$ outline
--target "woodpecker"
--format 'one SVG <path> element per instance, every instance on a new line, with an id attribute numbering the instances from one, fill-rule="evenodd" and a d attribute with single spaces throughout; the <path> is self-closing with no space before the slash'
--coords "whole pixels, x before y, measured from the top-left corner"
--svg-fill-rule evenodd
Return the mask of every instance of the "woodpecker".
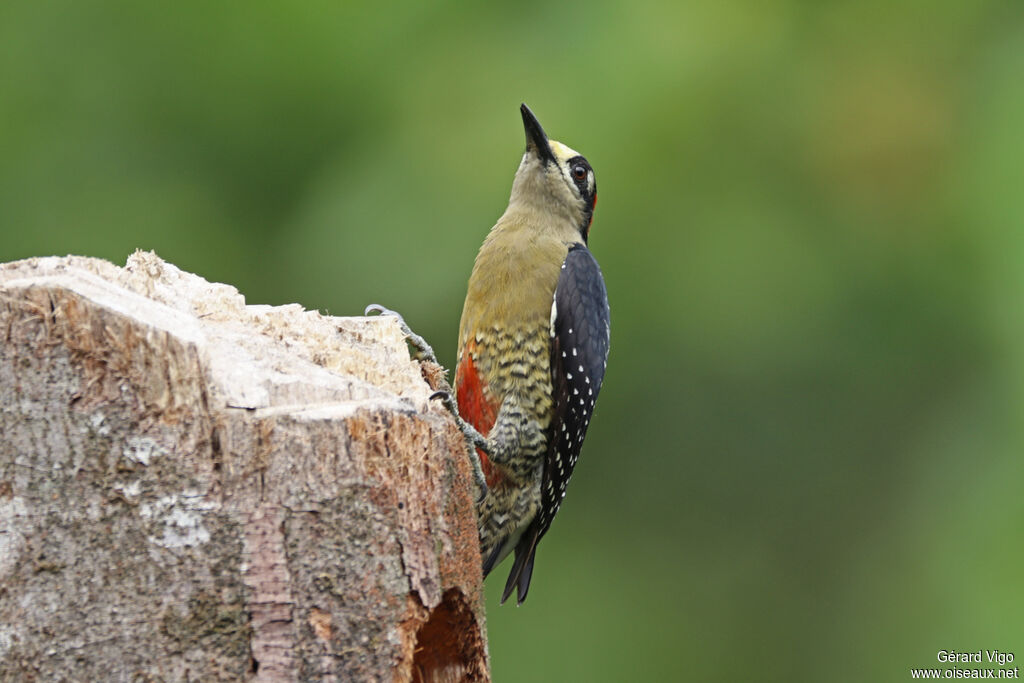
<path id="1" fill-rule="evenodd" d="M 475 445 L 487 487 L 477 509 L 484 577 L 514 550 L 515 558 L 502 597 L 502 604 L 516 588 L 518 605 L 527 598 L 537 545 L 557 513 L 581 449 L 606 370 L 611 319 L 602 272 L 587 246 L 597 196 L 594 172 L 584 156 L 548 136 L 525 103 L 520 108 L 526 135 L 526 149 L 514 178 L 508 207 L 491 229 L 477 255 L 469 282 L 460 324 L 455 386 L 458 413 L 473 429 L 463 428 Z"/>

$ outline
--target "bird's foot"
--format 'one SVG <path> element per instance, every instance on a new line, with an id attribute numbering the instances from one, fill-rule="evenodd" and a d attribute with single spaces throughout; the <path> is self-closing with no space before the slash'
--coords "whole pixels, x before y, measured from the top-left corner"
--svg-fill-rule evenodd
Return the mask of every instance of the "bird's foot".
<path id="1" fill-rule="evenodd" d="M 397 312 L 377 304 L 371 304 L 365 308 L 364 315 L 368 316 L 372 313 L 377 313 L 382 316 L 391 316 L 396 318 L 404 335 L 409 343 L 422 359 L 429 361 L 439 366 L 440 365 L 432 348 L 426 340 L 421 336 L 413 332 L 401 315 Z"/>

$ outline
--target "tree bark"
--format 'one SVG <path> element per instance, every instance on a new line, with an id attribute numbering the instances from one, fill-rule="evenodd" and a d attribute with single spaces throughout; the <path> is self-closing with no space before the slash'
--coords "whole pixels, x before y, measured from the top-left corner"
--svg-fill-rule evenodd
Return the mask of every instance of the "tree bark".
<path id="1" fill-rule="evenodd" d="M 122 269 L 103 261 L 78 257 L 30 259 L 0 267 L 0 680 L 229 681 L 488 681 L 486 635 L 472 481 L 464 443 L 452 420 L 428 399 L 431 390 L 393 318 L 327 317 L 295 306 L 247 306 L 236 290 L 181 271 L 150 253 L 136 252 Z"/>

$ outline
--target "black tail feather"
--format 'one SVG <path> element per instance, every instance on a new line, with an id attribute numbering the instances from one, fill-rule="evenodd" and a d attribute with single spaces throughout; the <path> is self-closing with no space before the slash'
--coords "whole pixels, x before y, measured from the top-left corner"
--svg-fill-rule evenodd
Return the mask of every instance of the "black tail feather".
<path id="1" fill-rule="evenodd" d="M 522 604 L 525 600 L 530 584 L 535 558 L 535 551 L 536 545 L 534 545 L 529 554 L 529 559 L 525 564 L 519 578 L 517 589 L 517 606 Z"/>
<path id="2" fill-rule="evenodd" d="M 515 560 L 509 575 L 502 596 L 501 601 L 502 605 L 511 594 L 514 587 L 517 592 L 517 606 L 525 601 L 532 575 L 536 546 L 539 539 L 539 528 L 535 520 L 520 539 L 515 549 Z"/>

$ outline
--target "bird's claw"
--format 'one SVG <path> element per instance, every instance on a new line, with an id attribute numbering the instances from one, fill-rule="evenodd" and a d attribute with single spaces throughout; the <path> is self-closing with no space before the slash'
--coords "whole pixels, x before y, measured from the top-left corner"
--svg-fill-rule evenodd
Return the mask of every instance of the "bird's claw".
<path id="1" fill-rule="evenodd" d="M 365 317 L 375 313 L 381 316 L 388 316 L 397 318 L 404 325 L 404 317 L 396 311 L 388 308 L 379 304 L 370 304 L 365 308 L 364 313 Z"/>
<path id="2" fill-rule="evenodd" d="M 421 336 L 413 332 L 402 316 L 397 312 L 387 308 L 378 304 L 370 304 L 364 311 L 364 315 L 368 316 L 372 313 L 377 313 L 382 316 L 390 316 L 396 318 L 401 330 L 409 343 L 418 353 L 422 358 L 439 366 L 441 366 L 432 348 L 426 340 Z"/>

